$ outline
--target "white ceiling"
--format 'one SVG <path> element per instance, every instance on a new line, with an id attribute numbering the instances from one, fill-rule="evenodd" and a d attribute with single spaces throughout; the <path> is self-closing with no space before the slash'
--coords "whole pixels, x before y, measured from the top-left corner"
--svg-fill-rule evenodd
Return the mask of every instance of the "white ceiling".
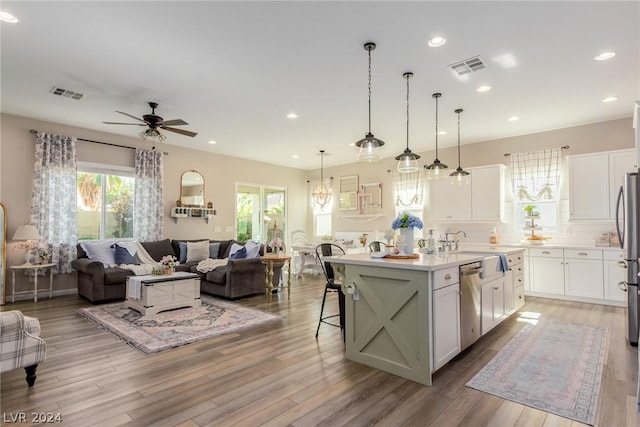
<path id="1" fill-rule="evenodd" d="M 456 144 L 456 108 L 464 108 L 461 119 L 462 143 L 470 143 L 631 116 L 632 103 L 640 98 L 640 2 L 630 2 L 478 2 L 225 2 L 115 1 L 111 2 L 3 1 L 0 7 L 21 19 L 17 24 L 1 23 L 1 112 L 134 137 L 142 127 L 107 125 L 102 121 L 135 122 L 114 111 L 119 110 L 139 117 L 150 112 L 147 101 L 159 102 L 157 113 L 167 119 L 182 118 L 190 124 L 182 127 L 200 133 L 194 138 L 166 132 L 169 144 L 304 169 L 319 168 L 319 149 L 327 150 L 325 166 L 354 162 L 358 153 L 348 145 L 364 137 L 367 130 L 367 53 L 362 46 L 373 40 L 378 46 L 372 53 L 372 132 L 386 142 L 382 156 L 394 157 L 406 147 L 406 84 L 402 74 L 412 70 L 410 112 L 410 146 L 415 153 L 434 149 L 435 105 L 430 94 L 441 91 L 439 127 L 449 133 L 439 138 L 440 148 Z M 479 54 L 489 66 L 462 81 L 446 66 Z M 78 101 L 49 94 L 53 86 L 84 93 L 86 98 Z M 436 35 L 446 36 L 448 42 L 440 48 L 429 48 L 426 40 Z M 611 61 L 593 61 L 595 54 L 610 50 L 617 52 Z M 475 91 L 483 83 L 494 88 L 483 94 Z M 605 96 L 618 96 L 618 102 L 601 103 Z M 299 114 L 298 120 L 285 118 L 290 111 Z M 517 122 L 506 121 L 512 114 L 521 117 Z"/>

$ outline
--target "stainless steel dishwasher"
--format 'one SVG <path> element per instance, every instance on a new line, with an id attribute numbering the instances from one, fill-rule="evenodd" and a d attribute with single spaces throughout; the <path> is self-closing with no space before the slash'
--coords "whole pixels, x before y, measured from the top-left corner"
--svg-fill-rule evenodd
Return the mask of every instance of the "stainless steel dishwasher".
<path id="1" fill-rule="evenodd" d="M 464 350 L 480 338 L 481 328 L 481 291 L 482 285 L 480 275 L 482 271 L 482 266 L 480 262 L 476 262 L 460 266 L 461 293 L 460 298 L 460 330 L 461 350 Z"/>

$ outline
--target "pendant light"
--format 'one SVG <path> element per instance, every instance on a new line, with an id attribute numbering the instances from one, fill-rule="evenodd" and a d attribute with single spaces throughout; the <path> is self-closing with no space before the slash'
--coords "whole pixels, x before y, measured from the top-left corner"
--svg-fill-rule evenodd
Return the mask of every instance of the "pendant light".
<path id="1" fill-rule="evenodd" d="M 445 176 L 444 170 L 449 167 L 445 164 L 441 163 L 438 157 L 438 101 L 442 94 L 440 93 L 435 93 L 431 96 L 436 100 L 436 106 L 435 113 L 436 111 L 435 132 L 435 159 L 433 163 L 429 165 L 424 166 L 428 171 L 427 179 L 432 180 L 442 180 Z"/>
<path id="2" fill-rule="evenodd" d="M 376 161 L 380 159 L 380 149 L 385 143 L 385 142 L 375 137 L 371 132 L 371 51 L 376 48 L 376 44 L 372 42 L 364 43 L 364 48 L 368 53 L 368 108 L 369 130 L 364 139 L 359 140 L 354 145 L 360 149 L 358 160 L 368 162 Z"/>
<path id="3" fill-rule="evenodd" d="M 409 79 L 413 77 L 413 72 L 407 72 L 402 75 L 406 80 L 407 89 L 406 90 L 406 103 L 407 141 L 406 148 L 403 153 L 402 153 L 394 158 L 398 160 L 397 169 L 399 173 L 407 173 L 416 171 L 419 169 L 417 160 L 421 157 L 419 155 L 412 153 L 409 147 Z"/>
<path id="4" fill-rule="evenodd" d="M 458 138 L 457 142 L 458 158 L 458 167 L 455 172 L 451 173 L 450 175 L 452 179 L 452 185 L 458 185 L 460 186 L 469 184 L 469 178 L 470 172 L 464 171 L 461 167 L 460 152 L 460 115 L 463 111 L 463 109 L 456 109 L 455 112 L 458 116 L 457 121 L 457 126 Z"/>
<path id="5" fill-rule="evenodd" d="M 332 199 L 332 190 L 329 182 L 324 180 L 323 169 L 323 160 L 325 151 L 320 149 L 321 163 L 321 174 L 320 181 L 314 183 L 311 195 L 313 203 L 317 206 L 322 210 Z"/>

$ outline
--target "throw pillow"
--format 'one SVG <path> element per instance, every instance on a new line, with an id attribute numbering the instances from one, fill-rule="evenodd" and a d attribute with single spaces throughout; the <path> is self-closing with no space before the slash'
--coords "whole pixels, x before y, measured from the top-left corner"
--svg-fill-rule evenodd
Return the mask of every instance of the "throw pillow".
<path id="1" fill-rule="evenodd" d="M 179 248 L 179 261 L 182 265 L 186 262 L 187 256 L 187 242 L 178 242 Z"/>
<path id="2" fill-rule="evenodd" d="M 138 249 L 137 243 L 138 242 L 134 240 L 132 241 L 118 241 L 117 244 L 122 247 L 127 249 L 129 252 L 131 256 L 135 256 Z"/>
<path id="3" fill-rule="evenodd" d="M 240 247 L 242 248 L 238 250 L 231 254 L 230 253 L 229 260 L 239 259 L 243 259 L 247 257 L 247 251 L 246 247 Z"/>
<path id="4" fill-rule="evenodd" d="M 139 264 L 136 258 L 133 256 L 131 254 L 127 248 L 122 246 L 118 243 L 113 245 L 115 253 L 115 264 Z"/>
<path id="5" fill-rule="evenodd" d="M 101 262 L 106 267 L 116 264 L 115 255 L 115 251 L 112 247 L 113 241 L 109 242 L 82 242 L 81 244 L 87 255 L 90 259 Z"/>
<path id="6" fill-rule="evenodd" d="M 258 258 L 261 245 L 258 243 L 253 241 L 249 241 L 245 243 L 246 253 L 246 258 Z"/>
<path id="7" fill-rule="evenodd" d="M 201 261 L 207 259 L 209 256 L 209 241 L 200 241 L 198 242 L 187 242 L 187 256 L 186 263 Z"/>
<path id="8" fill-rule="evenodd" d="M 218 242 L 214 242 L 216 243 L 210 243 L 209 248 L 209 258 L 214 259 L 218 259 L 219 255 L 220 243 Z"/>
<path id="9" fill-rule="evenodd" d="M 147 252 L 156 262 L 160 262 L 163 257 L 167 255 L 177 256 L 173 248 L 169 239 L 165 239 L 163 240 L 147 242 L 141 242 L 141 244 Z"/>
<path id="10" fill-rule="evenodd" d="M 231 259 L 231 256 L 236 252 L 242 249 L 244 246 L 234 242 L 231 246 L 229 252 L 229 259 Z"/>

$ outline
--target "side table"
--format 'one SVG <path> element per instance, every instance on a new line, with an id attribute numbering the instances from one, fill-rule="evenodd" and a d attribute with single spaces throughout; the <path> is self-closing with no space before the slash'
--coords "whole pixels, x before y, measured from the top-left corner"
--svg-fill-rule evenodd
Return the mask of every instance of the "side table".
<path id="1" fill-rule="evenodd" d="M 52 298 L 53 282 L 53 269 L 50 268 L 57 264 L 51 263 L 45 264 L 24 264 L 15 266 L 11 266 L 8 268 L 12 269 L 12 289 L 11 302 L 14 303 L 16 294 L 24 294 L 33 292 L 34 296 L 34 302 L 38 302 L 38 273 L 37 275 L 39 269 L 49 268 L 49 292 L 49 298 Z M 15 292 L 15 288 L 16 278 L 15 276 L 16 270 L 34 270 L 34 290 Z"/>
<path id="2" fill-rule="evenodd" d="M 291 256 L 281 255 L 266 255 L 260 257 L 262 262 L 265 266 L 265 292 L 269 301 L 271 301 L 272 295 L 272 290 L 274 289 L 273 282 L 273 270 L 274 264 L 283 266 L 286 262 L 288 266 L 287 277 L 287 281 L 286 288 L 287 286 L 288 299 L 290 299 L 290 288 L 291 266 Z"/>

